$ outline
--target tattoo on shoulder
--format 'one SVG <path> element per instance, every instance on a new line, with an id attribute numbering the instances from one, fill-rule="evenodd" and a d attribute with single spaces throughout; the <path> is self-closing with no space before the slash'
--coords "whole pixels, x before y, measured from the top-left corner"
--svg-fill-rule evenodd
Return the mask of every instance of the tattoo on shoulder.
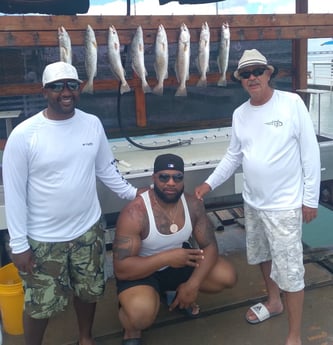
<path id="1" fill-rule="evenodd" d="M 192 215 L 194 220 L 195 228 L 194 227 L 195 235 L 200 241 L 200 247 L 203 248 L 209 245 L 214 244 L 216 245 L 216 238 L 214 232 L 214 227 L 212 223 L 208 217 L 204 206 L 202 202 L 195 199 L 192 204 L 193 209 L 193 213 Z"/>
<path id="2" fill-rule="evenodd" d="M 115 261 L 116 260 L 122 260 L 130 256 L 131 256 L 132 250 L 133 247 L 131 238 L 124 236 L 117 236 L 114 241 L 112 247 L 113 252 Z"/>
<path id="3" fill-rule="evenodd" d="M 203 217 L 206 213 L 206 211 L 203 202 L 198 200 L 192 196 L 193 197 L 188 198 L 187 200 L 191 216 L 193 219 L 197 219 Z"/>
<path id="4" fill-rule="evenodd" d="M 216 238 L 214 232 L 214 230 L 212 224 L 208 218 L 207 216 L 202 216 L 199 221 L 198 219 L 197 227 L 198 233 L 201 239 L 201 244 L 204 248 L 205 247 L 211 244 L 216 244 Z"/>
<path id="5" fill-rule="evenodd" d="M 133 201 L 129 203 L 121 213 L 121 216 L 125 217 L 130 220 L 134 221 L 136 223 L 144 218 L 147 214 L 145 206 L 142 200 L 141 199 L 143 198 L 138 198 Z"/>

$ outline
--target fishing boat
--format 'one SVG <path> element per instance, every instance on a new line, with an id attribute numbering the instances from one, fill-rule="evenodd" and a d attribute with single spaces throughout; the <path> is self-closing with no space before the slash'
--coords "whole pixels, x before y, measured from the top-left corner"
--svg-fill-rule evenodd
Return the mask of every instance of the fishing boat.
<path id="1" fill-rule="evenodd" d="M 2 17 L 0 31 L 0 59 L 3 67 L 0 71 L 0 111 L 3 119 L 0 130 L 3 148 L 11 128 L 45 107 L 45 100 L 40 95 L 41 79 L 40 72 L 43 66 L 59 59 L 58 27 L 64 26 L 71 37 L 73 52 L 73 63 L 77 68 L 80 78 L 86 82 L 87 76 L 84 65 L 84 33 L 88 24 L 94 29 L 98 46 L 98 62 L 97 75 L 93 82 L 94 94 L 82 94 L 79 108 L 98 115 L 103 124 L 120 171 L 136 187 L 150 186 L 154 158 L 167 150 L 182 156 L 185 162 L 186 189 L 190 192 L 211 173 L 224 154 L 230 140 L 232 111 L 248 97 L 239 84 L 231 80 L 231 72 L 235 70 L 242 51 L 255 46 L 280 68 L 275 81 L 277 88 L 292 91 L 308 89 L 324 90 L 321 97 L 304 98 L 316 127 L 322 162 L 322 181 L 320 206 L 317 220 L 304 227 L 304 260 L 306 267 L 306 293 L 303 326 L 305 345 L 314 344 L 317 340 L 328 345 L 332 341 L 333 277 L 333 240 L 330 229 L 333 218 L 333 132 L 331 125 L 331 103 L 330 84 L 314 78 L 313 63 L 320 61 L 319 56 L 306 48 L 305 41 L 312 38 L 323 39 L 331 35 L 333 14 L 308 15 L 305 10 L 306 1 L 296 0 L 298 12 L 292 15 L 238 15 L 128 16 L 74 16 L 60 15 L 26 16 L 18 15 Z M 226 254 L 239 270 L 239 282 L 236 288 L 213 296 L 199 296 L 202 317 L 190 321 L 180 313 L 171 313 L 163 306 L 153 327 L 144 333 L 147 344 L 223 344 L 232 345 L 280 343 L 280 338 L 286 336 L 287 313 L 256 327 L 245 323 L 244 315 L 249 306 L 267 298 L 259 269 L 246 264 L 243 206 L 241 197 L 243 176 L 240 168 L 224 185 L 208 195 L 205 201 L 208 216 L 214 224 L 220 253 Z M 163 96 L 143 92 L 141 80 L 132 70 L 129 52 L 132 38 L 138 27 L 142 25 L 145 48 L 145 63 L 148 74 L 147 83 L 153 88 L 157 83 L 154 67 L 154 45 L 157 28 L 161 23 L 166 27 L 169 45 L 169 63 L 172 67 L 176 60 L 179 29 L 184 22 L 191 32 L 191 59 L 186 97 L 174 96 L 179 84 L 174 71 L 165 79 Z M 94 331 L 98 344 L 103 345 L 121 341 L 122 332 L 117 313 L 118 309 L 112 266 L 112 244 L 117 216 L 125 204 L 98 181 L 98 193 L 104 217 L 105 234 L 107 242 L 106 257 L 107 290 L 104 298 L 98 305 Z M 77 344 L 73 309 L 68 308 L 63 314 L 51 321 L 44 342 L 51 345 Z M 118 81 L 111 73 L 108 60 L 107 33 L 111 23 L 118 30 L 122 60 L 131 91 L 120 95 Z M 207 74 L 207 88 L 197 87 L 199 75 L 194 59 L 197 53 L 201 27 L 204 22 L 208 23 L 211 35 L 210 70 Z M 231 36 L 226 88 L 217 86 L 220 75 L 216 60 L 221 40 L 221 24 L 229 22 Z M 6 232 L 5 206 L 2 189 L 0 185 L 0 218 L 1 238 Z M 9 345 L 24 345 L 23 336 L 4 335 L 4 344 Z M 330 62 L 332 56 L 327 54 L 324 61 Z M 318 119 L 318 105 L 321 106 L 321 115 Z M 17 115 L 8 118 L 9 110 Z"/>

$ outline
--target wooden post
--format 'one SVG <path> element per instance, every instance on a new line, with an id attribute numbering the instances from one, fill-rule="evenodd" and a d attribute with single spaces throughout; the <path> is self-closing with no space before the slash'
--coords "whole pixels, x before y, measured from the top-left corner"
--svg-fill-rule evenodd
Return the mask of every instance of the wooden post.
<path id="1" fill-rule="evenodd" d="M 293 69 L 295 72 L 295 76 L 293 79 L 293 90 L 307 88 L 307 39 L 293 39 L 293 52 L 292 61 Z M 296 14 L 301 13 L 308 13 L 308 0 L 296 0 Z"/>
<path id="2" fill-rule="evenodd" d="M 141 82 L 135 72 L 133 72 L 133 79 L 136 81 L 134 91 L 135 95 L 136 115 L 136 123 L 138 127 L 146 127 L 147 125 L 146 108 L 145 95 L 141 86 Z"/>

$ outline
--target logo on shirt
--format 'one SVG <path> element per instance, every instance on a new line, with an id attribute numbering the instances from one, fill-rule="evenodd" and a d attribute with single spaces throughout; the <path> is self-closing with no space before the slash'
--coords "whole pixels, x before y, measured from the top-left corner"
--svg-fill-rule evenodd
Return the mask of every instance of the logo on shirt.
<path id="1" fill-rule="evenodd" d="M 87 143 L 83 143 L 82 146 L 93 146 L 93 143 L 91 142 Z"/>
<path id="2" fill-rule="evenodd" d="M 265 123 L 267 125 L 271 125 L 275 127 L 279 127 L 283 126 L 283 122 L 282 122 L 279 120 L 273 120 L 273 121 Z"/>

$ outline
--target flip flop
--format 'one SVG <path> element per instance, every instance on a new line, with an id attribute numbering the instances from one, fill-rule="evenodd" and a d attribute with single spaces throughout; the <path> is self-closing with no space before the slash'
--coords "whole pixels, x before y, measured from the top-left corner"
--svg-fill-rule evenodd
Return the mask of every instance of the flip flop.
<path id="1" fill-rule="evenodd" d="M 181 313 L 190 318 L 196 318 L 200 317 L 200 306 L 196 304 L 192 306 L 187 308 L 181 308 L 177 307 L 176 309 Z M 165 291 L 166 301 L 167 306 L 170 306 L 173 302 L 176 296 L 177 292 L 175 291 L 167 290 L 169 291 Z"/>
<path id="2" fill-rule="evenodd" d="M 284 311 L 278 312 L 274 312 L 270 313 L 266 306 L 262 303 L 258 303 L 250 308 L 250 309 L 256 316 L 258 318 L 253 320 L 248 318 L 247 315 L 245 315 L 246 321 L 251 324 L 258 324 L 273 317 L 280 315 Z"/>

